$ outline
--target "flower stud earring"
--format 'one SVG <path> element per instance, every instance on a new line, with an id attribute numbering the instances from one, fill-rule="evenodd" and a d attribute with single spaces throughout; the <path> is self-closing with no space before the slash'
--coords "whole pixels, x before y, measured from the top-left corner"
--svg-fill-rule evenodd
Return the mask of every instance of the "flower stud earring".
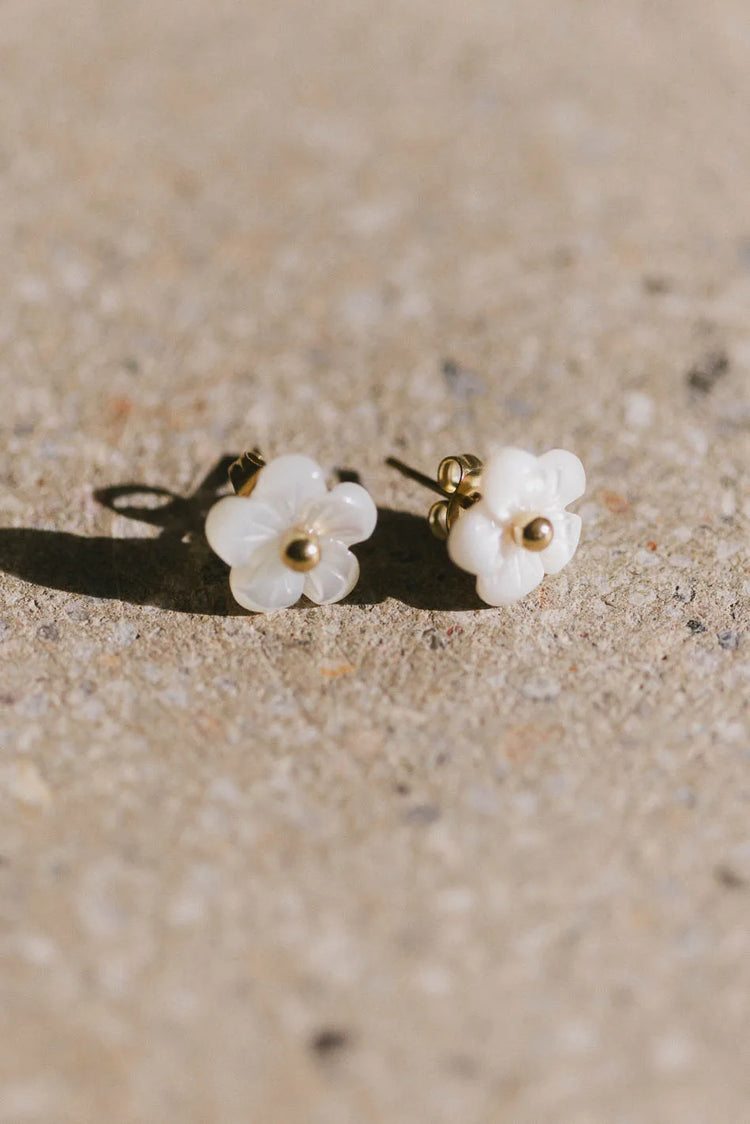
<path id="1" fill-rule="evenodd" d="M 579 498 L 585 490 L 585 471 L 579 459 L 569 451 L 554 449 L 538 457 L 517 448 L 507 447 L 495 451 L 484 464 L 474 455 L 450 456 L 440 463 L 435 481 L 391 457 L 388 463 L 442 495 L 432 506 L 427 520 L 436 538 L 447 541 L 448 555 L 455 564 L 477 576 L 477 592 L 480 598 L 492 606 L 510 605 L 538 587 L 545 574 L 557 574 L 571 560 L 577 548 L 581 530 L 581 517 L 566 510 L 568 504 Z"/>
<path id="2" fill-rule="evenodd" d="M 340 483 L 328 491 L 321 466 L 305 455 L 284 455 L 266 463 L 257 450 L 244 454 L 228 470 L 236 494 L 221 498 L 208 513 L 205 530 L 209 545 L 230 567 L 230 588 L 238 603 L 251 611 L 268 612 L 294 605 L 303 594 L 320 605 L 340 601 L 352 591 L 359 577 L 359 561 L 348 548 L 372 535 L 378 518 L 375 503 L 362 485 L 349 482 Z"/>

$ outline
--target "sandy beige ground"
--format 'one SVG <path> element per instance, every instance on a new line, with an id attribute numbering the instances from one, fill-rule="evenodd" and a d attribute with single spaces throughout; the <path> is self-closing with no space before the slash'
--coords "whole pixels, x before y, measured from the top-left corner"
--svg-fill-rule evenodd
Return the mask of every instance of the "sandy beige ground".
<path id="1" fill-rule="evenodd" d="M 750 1120 L 750 655 L 748 549 L 750 441 L 750 25 L 746 0 L 467 0 L 67 0 L 5 0 L 0 9 L 0 661 L 0 1120 L 5 1124 L 699 1124 Z M 236 611 L 199 531 L 221 457 L 257 441 L 271 454 L 298 449 L 360 474 L 383 510 L 379 533 L 360 553 L 364 579 L 349 603 L 255 619 Z M 495 442 L 574 448 L 589 468 L 584 540 L 574 565 L 511 611 L 482 608 L 422 521 L 430 497 L 383 464 L 392 452 L 430 470 L 446 452 L 485 451 Z"/>

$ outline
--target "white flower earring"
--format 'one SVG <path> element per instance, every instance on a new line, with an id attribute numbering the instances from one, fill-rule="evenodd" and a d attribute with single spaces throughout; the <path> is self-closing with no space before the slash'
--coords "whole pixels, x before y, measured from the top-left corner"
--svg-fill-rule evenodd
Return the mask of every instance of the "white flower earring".
<path id="1" fill-rule="evenodd" d="M 377 508 L 364 486 L 349 482 L 340 483 L 328 491 L 323 471 L 315 461 L 303 455 L 282 455 L 267 464 L 256 450 L 245 454 L 228 470 L 236 495 L 221 498 L 208 513 L 205 530 L 210 547 L 230 566 L 230 589 L 240 605 L 255 612 L 268 612 L 294 605 L 303 594 L 318 604 L 334 603 L 349 595 L 359 578 L 359 562 L 349 547 L 370 537 L 377 522 Z"/>
<path id="2" fill-rule="evenodd" d="M 585 472 L 580 460 L 571 453 L 557 448 L 538 457 L 517 448 L 507 447 L 497 450 L 484 464 L 474 455 L 450 456 L 440 462 L 436 482 L 391 457 L 389 464 L 441 494 L 442 498 L 432 505 L 427 519 L 436 538 L 447 541 L 448 555 L 455 564 L 477 576 L 477 592 L 480 598 L 492 606 L 510 605 L 536 588 L 546 574 L 556 574 L 568 564 L 577 549 L 581 531 L 581 517 L 566 510 L 568 504 L 579 498 L 585 490 Z"/>

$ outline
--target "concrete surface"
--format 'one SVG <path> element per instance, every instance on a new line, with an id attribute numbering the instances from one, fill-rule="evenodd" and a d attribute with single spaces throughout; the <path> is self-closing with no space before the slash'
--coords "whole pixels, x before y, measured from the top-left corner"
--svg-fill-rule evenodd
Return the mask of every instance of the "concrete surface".
<path id="1" fill-rule="evenodd" d="M 5 0 L 0 9 L 0 375 L 1 384 L 0 533 L 0 1119 L 6 1124 L 390 1123 L 726 1124 L 750 1119 L 750 762 L 748 564 L 750 425 L 750 21 L 746 0 L 560 0 L 316 0 L 68 0 Z M 221 457 L 257 441 L 268 453 L 307 450 L 333 469 L 357 470 L 384 510 L 378 534 L 360 553 L 364 578 L 350 603 L 254 619 L 233 610 L 223 568 L 200 540 L 201 515 L 216 491 Z M 484 451 L 496 441 L 576 450 L 589 470 L 584 540 L 574 565 L 513 610 L 484 610 L 425 530 L 428 496 L 383 464 L 390 453 L 430 470 L 446 452 Z"/>

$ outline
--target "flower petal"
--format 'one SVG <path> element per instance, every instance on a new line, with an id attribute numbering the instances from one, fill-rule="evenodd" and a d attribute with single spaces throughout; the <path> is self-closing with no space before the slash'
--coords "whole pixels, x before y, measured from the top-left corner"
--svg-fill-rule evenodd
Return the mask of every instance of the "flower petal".
<path id="1" fill-rule="evenodd" d="M 528 551 L 518 546 L 509 550 L 499 566 L 481 573 L 477 581 L 477 592 L 480 598 L 489 604 L 495 606 L 510 605 L 526 595 L 540 583 L 544 575 L 544 569 L 540 555 Z"/>
<path id="2" fill-rule="evenodd" d="M 552 523 L 554 532 L 551 544 L 538 555 L 547 574 L 554 574 L 559 572 L 572 558 L 577 548 L 581 532 L 582 521 L 579 515 L 566 511 L 551 513 L 548 517 Z"/>
<path id="3" fill-rule="evenodd" d="M 505 519 L 511 511 L 521 510 L 534 505 L 534 500 L 541 495 L 543 487 L 543 479 L 537 468 L 537 457 L 523 450 L 511 447 L 505 447 L 492 454 L 484 465 L 482 473 L 482 491 L 484 500 L 494 517 L 501 520 Z"/>
<path id="4" fill-rule="evenodd" d="M 377 520 L 377 508 L 372 498 L 365 488 L 353 482 L 345 482 L 337 485 L 329 492 L 318 500 L 314 500 L 306 509 L 302 520 L 305 524 L 310 523 L 321 534 L 338 540 L 349 546 L 367 539 L 373 534 Z"/>
<path id="5" fill-rule="evenodd" d="M 344 542 L 325 536 L 321 541 L 321 559 L 317 566 L 305 575 L 304 592 L 313 601 L 319 604 L 327 604 L 340 601 L 350 593 L 356 584 L 359 576 L 359 564 L 355 555 L 349 551 Z"/>
<path id="6" fill-rule="evenodd" d="M 233 567 L 230 573 L 230 587 L 235 598 L 244 608 L 258 612 L 268 612 L 294 605 L 302 594 L 305 582 L 305 575 L 292 570 L 282 562 L 277 544 L 274 540 L 257 548 L 247 564 Z"/>
<path id="7" fill-rule="evenodd" d="M 216 554 L 231 566 L 241 566 L 248 562 L 251 556 L 260 545 L 279 535 L 284 528 L 284 522 L 279 513 L 271 507 L 254 499 L 236 495 L 223 497 L 211 508 L 206 519 L 205 532 L 209 544 Z"/>
<path id="8" fill-rule="evenodd" d="M 563 507 L 577 499 L 584 493 L 586 484 L 585 470 L 579 458 L 569 451 L 558 449 L 553 449 L 538 458 L 538 466 L 546 478 L 546 486 L 552 505 Z"/>
<path id="9" fill-rule="evenodd" d="M 306 504 L 325 495 L 326 489 L 324 473 L 318 464 L 310 458 L 302 455 L 292 454 L 275 458 L 260 470 L 257 483 L 252 493 L 252 499 L 274 507 L 281 515 L 286 526 L 290 526 L 296 522 L 300 513 Z"/>
<path id="10" fill-rule="evenodd" d="M 447 542 L 448 555 L 455 564 L 471 573 L 476 574 L 495 568 L 499 564 L 501 553 L 502 527 L 491 517 L 488 506 L 481 500 L 461 514 L 451 528 Z"/>

